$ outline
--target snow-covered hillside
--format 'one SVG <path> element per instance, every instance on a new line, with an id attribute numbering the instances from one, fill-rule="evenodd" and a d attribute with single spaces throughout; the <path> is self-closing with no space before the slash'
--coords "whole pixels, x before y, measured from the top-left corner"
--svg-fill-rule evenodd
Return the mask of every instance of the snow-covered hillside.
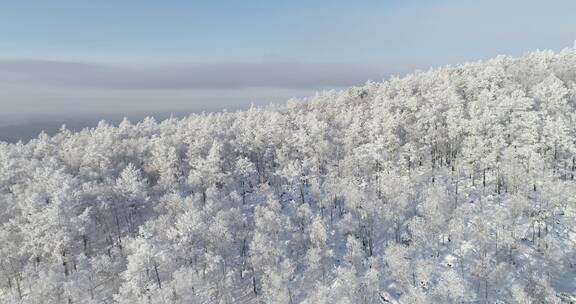
<path id="1" fill-rule="evenodd" d="M 117 127 L 101 122 L 98 127 L 73 133 L 64 129 L 54 137 L 42 135 L 26 144 L 0 144 L 0 303 L 472 303 L 568 303 L 576 291 L 576 49 L 558 52 L 535 52 L 520 58 L 500 57 L 488 61 L 418 73 L 340 92 L 326 92 L 282 105 L 231 113 L 204 114 L 156 122 L 152 117 L 136 124 L 124 121 Z"/>

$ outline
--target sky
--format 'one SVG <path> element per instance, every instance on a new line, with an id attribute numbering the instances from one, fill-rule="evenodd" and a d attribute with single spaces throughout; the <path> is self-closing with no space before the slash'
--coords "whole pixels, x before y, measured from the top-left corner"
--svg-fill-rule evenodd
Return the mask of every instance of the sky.
<path id="1" fill-rule="evenodd" d="M 368 80 L 379 81 L 415 70 L 488 58 L 501 54 L 520 55 L 536 49 L 560 49 L 572 46 L 576 36 L 576 1 L 572 0 L 362 0 L 223 1 L 145 0 L 0 0 L 0 125 L 47 116 L 69 116 L 94 113 L 123 113 L 164 111 L 195 111 L 245 108 L 251 104 L 265 104 L 313 94 L 318 91 L 361 85 Z"/>

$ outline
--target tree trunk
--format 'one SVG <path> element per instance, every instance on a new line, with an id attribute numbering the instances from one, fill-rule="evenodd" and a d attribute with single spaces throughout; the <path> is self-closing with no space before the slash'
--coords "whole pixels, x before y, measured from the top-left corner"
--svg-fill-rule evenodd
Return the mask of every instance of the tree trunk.
<path id="1" fill-rule="evenodd" d="M 161 289 L 162 289 L 161 281 L 159 276 L 158 267 L 157 269 L 158 265 L 155 261 L 154 263 L 154 267 L 156 279 L 160 290 Z"/>
<path id="2" fill-rule="evenodd" d="M 488 302 L 488 293 L 489 295 L 488 286 L 488 279 L 486 276 L 484 280 L 485 282 L 485 301 Z"/>
<path id="3" fill-rule="evenodd" d="M 122 242 L 121 237 L 121 233 L 120 222 L 118 216 L 118 215 L 115 216 L 116 222 L 117 234 L 117 238 L 120 245 Z M 121 245 L 118 246 L 121 248 Z"/>
<path id="4" fill-rule="evenodd" d="M 21 283 L 21 279 L 18 275 L 15 279 L 17 288 L 18 295 L 20 300 L 22 300 L 23 296 L 22 297 Z"/>
<path id="5" fill-rule="evenodd" d="M 83 233 L 82 237 L 83 241 L 83 249 L 86 256 L 89 256 L 88 249 L 88 238 L 85 233 L 84 235 Z"/>

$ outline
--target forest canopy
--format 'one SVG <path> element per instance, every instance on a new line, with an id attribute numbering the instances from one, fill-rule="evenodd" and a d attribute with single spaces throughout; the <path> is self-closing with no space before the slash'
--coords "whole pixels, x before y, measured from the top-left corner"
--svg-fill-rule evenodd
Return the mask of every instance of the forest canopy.
<path id="1" fill-rule="evenodd" d="M 136 124 L 124 119 L 117 127 L 102 120 L 97 126 L 73 133 L 64 127 L 54 137 L 42 134 L 27 143 L 0 144 L 0 303 L 477 303 L 559 303 L 576 297 L 576 49 L 567 49 L 560 52 L 534 52 L 518 58 L 500 56 L 490 60 L 431 70 L 339 91 L 327 91 L 308 98 L 244 111 L 194 114 L 182 119 L 172 118 L 159 122 L 149 117 Z"/>

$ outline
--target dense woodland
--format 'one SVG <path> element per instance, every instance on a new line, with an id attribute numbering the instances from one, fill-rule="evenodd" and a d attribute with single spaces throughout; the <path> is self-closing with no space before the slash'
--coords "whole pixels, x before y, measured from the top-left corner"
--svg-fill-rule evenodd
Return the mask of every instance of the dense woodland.
<path id="1" fill-rule="evenodd" d="M 569 303 L 576 293 L 576 49 L 567 49 L 560 52 L 535 52 L 519 58 L 503 56 L 485 61 L 415 73 L 342 91 L 323 92 L 309 98 L 244 111 L 196 114 L 183 119 L 169 119 L 159 122 L 150 117 L 136 124 L 125 120 L 116 127 L 103 121 L 97 127 L 74 133 L 64 127 L 53 137 L 42 134 L 28 143 L 0 144 L 0 303 L 9 303 L 533 303 Z"/>

